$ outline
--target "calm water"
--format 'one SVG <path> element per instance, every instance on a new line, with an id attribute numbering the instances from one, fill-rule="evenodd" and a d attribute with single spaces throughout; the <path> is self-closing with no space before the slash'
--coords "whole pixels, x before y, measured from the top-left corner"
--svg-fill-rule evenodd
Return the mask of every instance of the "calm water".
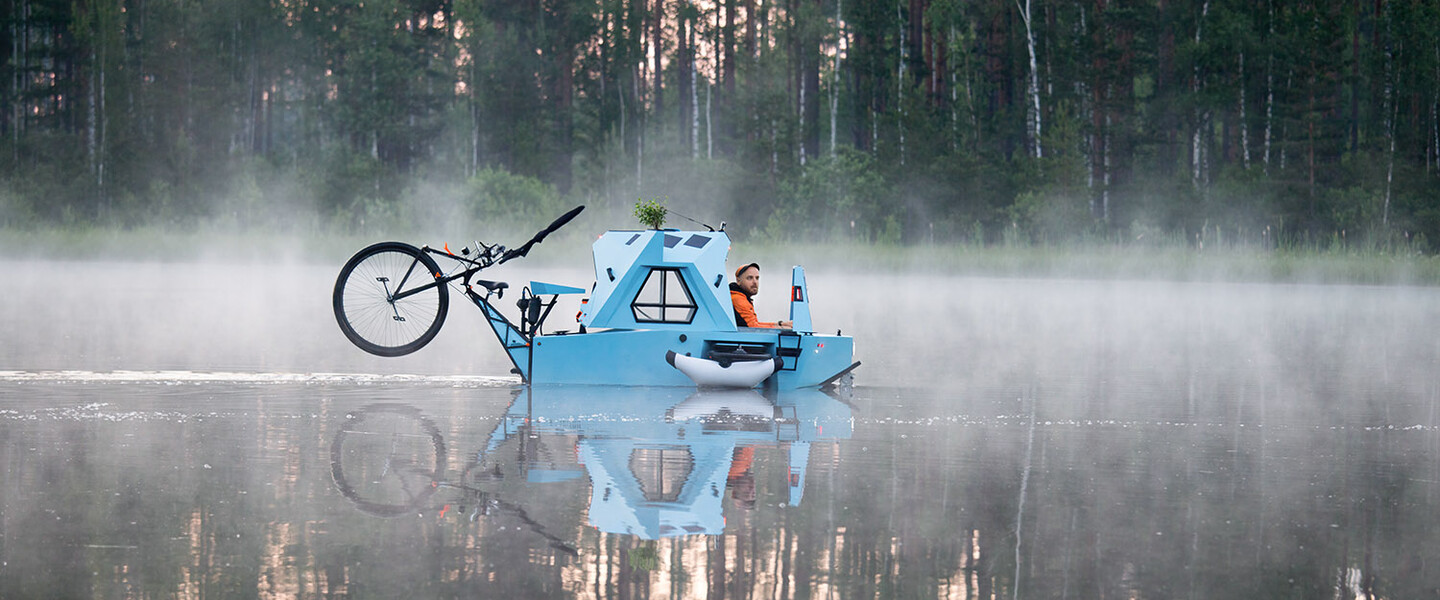
<path id="1" fill-rule="evenodd" d="M 1017 280 L 811 272 L 816 326 L 856 335 L 860 367 L 852 388 L 830 393 L 699 393 L 692 389 L 520 388 L 504 375 L 509 366 L 476 312 L 458 304 L 433 346 L 400 360 L 369 357 L 347 345 L 328 312 L 334 267 L 10 262 L 0 270 L 19 290 L 0 299 L 0 413 L 0 598 L 456 597 L 739 598 L 1419 598 L 1440 596 L 1440 310 L 1440 292 L 1426 289 Z M 760 313 L 780 314 L 783 294 L 761 287 Z M 582 285 L 585 274 L 550 271 L 535 278 Z"/>

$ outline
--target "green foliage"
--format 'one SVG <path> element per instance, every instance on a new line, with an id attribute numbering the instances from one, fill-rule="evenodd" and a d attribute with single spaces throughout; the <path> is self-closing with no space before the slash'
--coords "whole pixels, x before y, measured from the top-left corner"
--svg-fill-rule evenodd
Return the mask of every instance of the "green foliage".
<path id="1" fill-rule="evenodd" d="M 514 174 L 499 169 L 485 168 L 468 180 L 465 187 L 464 205 L 476 220 L 493 220 L 530 225 L 545 222 L 563 212 L 564 202 L 554 186 L 532 177 Z"/>
<path id="2" fill-rule="evenodd" d="M 665 222 L 668 210 L 665 206 L 654 199 L 648 200 L 643 200 L 637 199 L 634 209 L 634 215 L 641 225 L 649 229 L 657 230 L 662 228 Z"/>
<path id="3" fill-rule="evenodd" d="M 889 229 L 890 237 L 898 237 L 899 224 L 892 213 L 888 223 L 882 215 L 882 208 L 893 205 L 892 196 L 869 154 L 843 147 L 835 156 L 818 159 L 801 168 L 794 177 L 781 184 L 776 204 L 765 227 L 765 235 L 773 240 L 810 239 L 874 241 Z"/>
<path id="4" fill-rule="evenodd" d="M 475 222 L 543 223 L 577 199 L 618 222 L 629 217 L 632 199 L 683 190 L 671 207 L 757 239 L 898 244 L 959 242 L 972 245 L 1177 239 L 1194 246 L 1419 249 L 1440 238 L 1440 186 L 1434 185 L 1440 135 L 1440 54 L 1434 51 L 1440 7 L 1432 3 L 1325 4 L 1170 3 L 1111 6 L 1102 11 L 1059 2 L 1034 21 L 1042 136 L 1031 140 L 1034 99 L 1026 93 L 1031 42 L 1011 3 L 929 0 L 907 3 L 821 2 L 734 12 L 726 3 L 665 4 L 657 23 L 654 3 L 557 0 L 536 5 L 481 1 L 382 0 L 317 4 L 299 12 L 285 2 L 43 2 L 6 20 L 9 37 L 26 43 L 0 44 L 0 64 L 15 76 L 0 94 L 0 223 L 6 226 L 119 227 L 331 228 L 346 233 L 470 226 Z"/>
<path id="5" fill-rule="evenodd" d="M 383 192 L 385 176 L 385 164 L 370 155 L 354 152 L 342 146 L 332 146 L 326 157 L 319 187 L 322 210 L 337 221 L 342 226 L 350 226 L 362 229 L 366 226 L 365 214 L 374 214 L 373 208 L 386 201 Z"/>
<path id="6" fill-rule="evenodd" d="M 1010 208 L 1012 222 L 1018 226 L 1020 231 L 1028 232 L 1035 243 L 1051 243 L 1067 241 L 1090 230 L 1094 222 L 1086 199 L 1071 191 L 1057 190 L 1053 191 L 1032 191 L 1022 193 Z"/>

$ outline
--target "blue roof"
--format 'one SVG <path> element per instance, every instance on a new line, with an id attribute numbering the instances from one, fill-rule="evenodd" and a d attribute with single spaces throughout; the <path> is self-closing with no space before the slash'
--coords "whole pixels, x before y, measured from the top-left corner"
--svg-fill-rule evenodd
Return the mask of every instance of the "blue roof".
<path id="1" fill-rule="evenodd" d="M 725 270 L 725 264 L 731 243 L 725 232 L 663 230 L 607 231 L 593 245 L 596 284 L 591 296 L 582 308 L 581 323 L 590 328 L 633 329 L 666 329 L 708 331 L 736 331 L 736 327 Z"/>

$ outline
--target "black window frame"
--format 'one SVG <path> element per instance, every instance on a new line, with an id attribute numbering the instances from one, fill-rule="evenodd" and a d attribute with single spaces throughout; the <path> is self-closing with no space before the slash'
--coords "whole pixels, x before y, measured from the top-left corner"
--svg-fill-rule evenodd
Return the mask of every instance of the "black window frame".
<path id="1" fill-rule="evenodd" d="M 698 305 L 682 274 L 681 269 L 676 267 L 651 267 L 630 304 L 632 315 L 637 323 L 684 324 L 692 324 L 698 312 Z M 658 271 L 660 275 L 660 287 L 659 302 L 641 302 L 640 297 L 646 290 Z M 683 304 L 670 302 L 667 293 L 669 288 L 666 277 L 674 277 L 685 297 Z M 681 311 L 687 315 L 684 319 L 666 319 L 670 311 Z M 642 309 L 657 315 L 659 318 L 650 318 L 642 314 Z"/>

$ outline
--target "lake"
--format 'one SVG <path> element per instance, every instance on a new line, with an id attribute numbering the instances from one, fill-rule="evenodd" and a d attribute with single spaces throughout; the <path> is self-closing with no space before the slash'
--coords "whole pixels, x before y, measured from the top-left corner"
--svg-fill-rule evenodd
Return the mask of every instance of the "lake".
<path id="1" fill-rule="evenodd" d="M 774 394 L 658 388 L 520 386 L 477 309 L 456 302 L 436 342 L 413 355 L 386 360 L 350 347 L 329 312 L 337 265 L 9 261 L 0 270 L 17 290 L 0 299 L 6 318 L 0 326 L 0 598 L 459 597 L 570 598 L 1411 598 L 1440 596 L 1440 321 L 1440 290 L 1416 288 L 974 278 L 920 274 L 811 271 L 808 277 L 817 329 L 853 334 L 861 367 L 842 389 Z M 762 318 L 784 313 L 782 276 L 771 273 L 756 302 Z M 589 273 L 542 268 L 532 278 L 588 287 Z M 493 278 L 522 283 L 533 274 L 508 265 Z"/>

